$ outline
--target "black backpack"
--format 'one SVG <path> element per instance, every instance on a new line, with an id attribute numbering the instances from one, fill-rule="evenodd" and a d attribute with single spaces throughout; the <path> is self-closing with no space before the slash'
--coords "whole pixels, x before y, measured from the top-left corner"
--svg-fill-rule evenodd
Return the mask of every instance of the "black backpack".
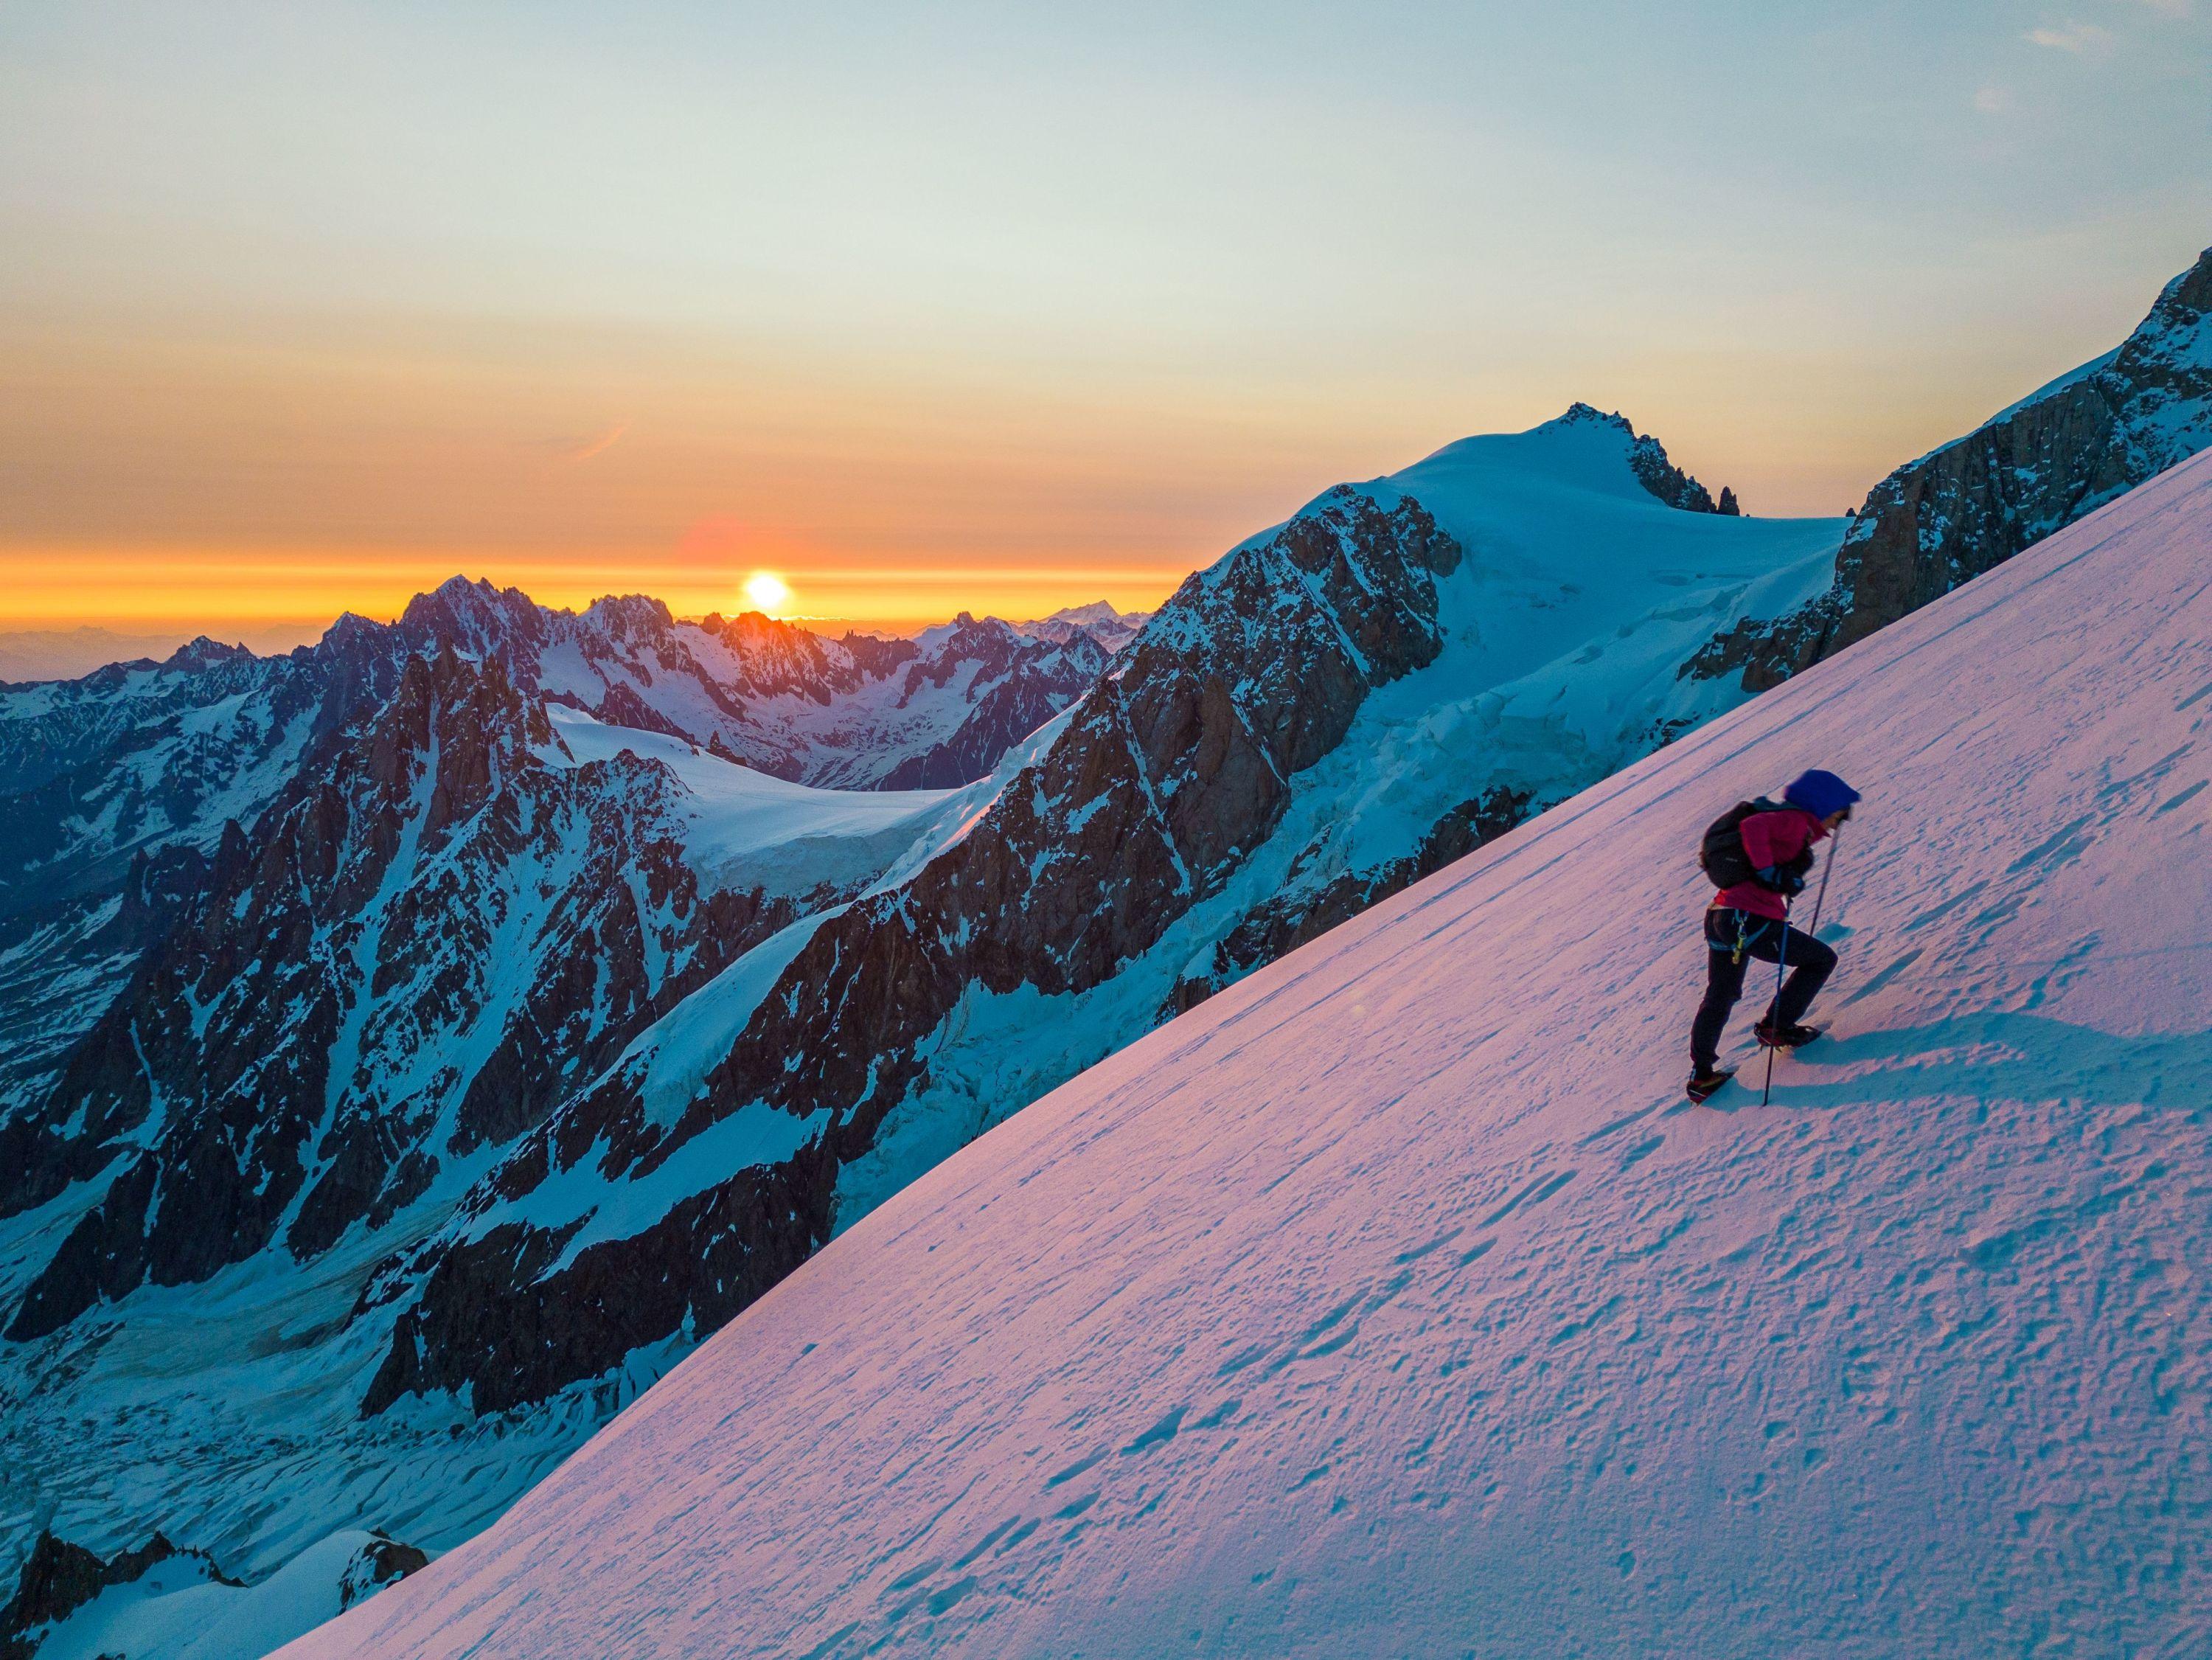
<path id="1" fill-rule="evenodd" d="M 1741 829 L 1743 820 L 1753 814 L 1777 810 L 1777 804 L 1763 799 L 1740 802 L 1712 823 L 1704 833 L 1698 855 L 1698 865 L 1716 887 L 1723 890 L 1759 879 L 1757 868 L 1753 866 L 1742 839 Z"/>

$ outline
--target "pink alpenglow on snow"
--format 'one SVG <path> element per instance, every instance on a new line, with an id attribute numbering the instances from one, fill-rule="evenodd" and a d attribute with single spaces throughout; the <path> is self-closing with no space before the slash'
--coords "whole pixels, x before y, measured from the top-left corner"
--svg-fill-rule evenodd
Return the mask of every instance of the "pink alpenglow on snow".
<path id="1" fill-rule="evenodd" d="M 2212 1651 L 2207 1346 L 2212 1346 L 2212 456 L 2179 466 L 1982 579 L 1558 807 L 1094 1067 L 894 1196 L 690 1357 L 482 1535 L 284 1651 L 292 1657 L 1134 1656 L 2183 1652 Z M 1772 1108 L 1681 1102 L 1678 1067 L 1708 893 L 1690 856 L 1712 814 L 1812 764 L 1881 784 L 1844 842 L 1821 932 L 1850 946 L 1823 1003 L 1833 1035 L 1778 1067 Z"/>

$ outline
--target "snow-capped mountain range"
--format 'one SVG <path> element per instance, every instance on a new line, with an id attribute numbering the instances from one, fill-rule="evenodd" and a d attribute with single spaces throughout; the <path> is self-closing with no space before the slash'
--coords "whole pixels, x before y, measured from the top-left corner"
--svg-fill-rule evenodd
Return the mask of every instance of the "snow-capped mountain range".
<path id="1" fill-rule="evenodd" d="M 76 680 L 0 689 L 0 1036 L 7 1039 L 0 1079 L 21 1100 L 115 994 L 119 978 L 165 924 L 168 898 L 196 891 L 228 825 L 252 825 L 288 785 L 328 768 L 336 748 L 390 703 L 408 662 L 448 648 L 471 662 L 495 662 L 524 698 L 588 712 L 607 725 L 663 734 L 776 778 L 866 789 L 953 788 L 988 774 L 1008 748 L 1082 693 L 1105 667 L 1132 621 L 1106 608 L 1083 608 L 1097 633 L 1070 614 L 1019 626 L 964 615 L 916 640 L 827 639 L 756 614 L 678 623 L 655 599 L 609 598 L 579 613 L 545 610 L 516 592 L 457 578 L 416 601 L 391 626 L 345 616 L 314 646 L 268 659 L 201 638 L 162 660 L 116 663 Z"/>
<path id="2" fill-rule="evenodd" d="M 248 1582 L 311 1560 L 323 1614 L 368 1537 L 437 1553 L 478 1530 L 631 1396 L 846 1229 L 1008 1116 L 1158 1025 L 1802 666 L 1758 654 L 1862 587 L 1883 486 L 1853 520 L 1757 520 L 1730 510 L 1621 418 L 1581 405 L 1528 433 L 1467 439 L 1390 477 L 1334 488 L 1194 576 L 1149 621 L 1079 612 L 1021 626 L 964 618 L 912 642 L 830 641 L 757 617 L 684 623 L 635 598 L 560 613 L 479 584 L 448 583 L 389 628 L 346 618 L 317 647 L 273 660 L 198 644 L 174 659 L 0 694 L 0 812 L 21 859 L 0 876 L 0 1450 L 11 1468 L 0 1536 L 28 1561 L 42 1528 L 107 1564 L 155 1530 Z M 2135 445 L 2212 441 L 2212 392 L 2178 372 Z M 2160 361 L 2187 365 L 2211 331 L 2186 277 L 2153 313 Z M 2071 380 L 2000 419 L 2078 394 Z M 203 1576 L 191 1595 L 245 1596 Z"/>
<path id="3" fill-rule="evenodd" d="M 1205 1656 L 2198 1654 L 2212 1645 L 2212 1565 L 2202 1546 L 2212 1313 L 2211 1035 L 2212 702 L 2212 456 L 2197 457 L 2021 559 L 1560 806 L 1112 1056 L 904 1189 L 716 1335 L 482 1536 L 284 1651 L 287 1660 L 516 1660 L 538 1656 Z M 1833 1035 L 1781 1062 L 1767 1110 L 1753 1084 L 1695 1107 L 1678 1093 L 1705 952 L 1692 850 L 1715 805 L 1771 789 L 1811 759 L 1864 784 L 1820 932 L 1842 949 Z"/>

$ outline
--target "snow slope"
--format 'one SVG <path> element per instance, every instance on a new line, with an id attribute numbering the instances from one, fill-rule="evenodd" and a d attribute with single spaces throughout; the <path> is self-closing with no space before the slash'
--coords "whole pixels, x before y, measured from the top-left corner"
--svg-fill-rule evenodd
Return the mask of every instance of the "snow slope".
<path id="1" fill-rule="evenodd" d="M 1097 1065 L 892 1197 L 698 1350 L 482 1536 L 288 1651 L 292 1656 L 1136 1655 L 2197 1653 L 2212 1645 L 2205 1353 L 2211 1339 L 2212 922 L 2204 841 L 2212 807 L 2212 457 L 2183 465 L 1996 571 L 1504 836 Z M 1869 804 L 1844 836 L 1826 927 L 1844 962 L 1826 1006 L 1840 1034 L 1780 1067 L 1771 1110 L 1740 1090 L 1693 1110 L 1675 1093 L 1702 958 L 1690 847 L 1714 811 L 1812 762 L 1860 781 Z"/>

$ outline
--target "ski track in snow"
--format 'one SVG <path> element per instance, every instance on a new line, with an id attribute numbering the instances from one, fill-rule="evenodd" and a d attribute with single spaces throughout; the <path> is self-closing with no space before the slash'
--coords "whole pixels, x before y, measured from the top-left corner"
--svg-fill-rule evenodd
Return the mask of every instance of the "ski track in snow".
<path id="1" fill-rule="evenodd" d="M 2212 1349 L 2212 906 L 2207 906 L 2212 456 L 2185 465 L 1976 582 L 1559 807 L 1102 1062 L 895 1195 L 684 1362 L 484 1535 L 283 1652 L 290 1656 L 1134 1655 L 2204 1653 L 2212 1648 L 2206 1354 Z M 1869 797 L 1844 836 L 1823 930 L 1844 960 L 1820 1011 L 1836 1033 L 1777 1067 L 1772 1109 L 1740 1085 L 1701 1109 L 1677 1093 L 1703 968 L 1692 848 L 1712 813 L 1811 764 L 1833 766 Z"/>

